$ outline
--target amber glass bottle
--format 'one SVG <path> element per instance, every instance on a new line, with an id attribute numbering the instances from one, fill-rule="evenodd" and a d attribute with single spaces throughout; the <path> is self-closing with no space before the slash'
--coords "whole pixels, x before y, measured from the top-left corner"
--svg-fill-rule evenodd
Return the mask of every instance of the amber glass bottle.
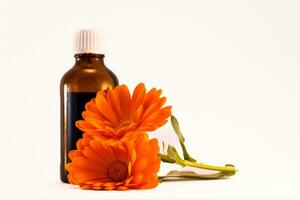
<path id="1" fill-rule="evenodd" d="M 82 30 L 77 32 L 75 38 L 75 65 L 62 77 L 60 86 L 61 106 L 61 156 L 60 175 L 61 181 L 67 183 L 67 172 L 65 168 L 66 163 L 70 162 L 68 155 L 69 151 L 76 149 L 76 143 L 78 139 L 82 137 L 82 132 L 75 126 L 75 122 L 80 119 L 82 119 L 82 112 L 86 103 L 93 98 L 94 98 L 97 92 L 102 90 L 107 91 L 118 85 L 118 80 L 114 73 L 107 68 L 104 63 L 104 54 L 100 53 L 98 32 L 91 30 Z"/>

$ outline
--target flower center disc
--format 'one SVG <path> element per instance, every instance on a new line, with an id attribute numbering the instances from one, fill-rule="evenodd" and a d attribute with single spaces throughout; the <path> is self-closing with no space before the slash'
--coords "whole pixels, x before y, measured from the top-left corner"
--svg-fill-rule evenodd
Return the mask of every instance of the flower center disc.
<path id="1" fill-rule="evenodd" d="M 121 128 L 129 126 L 131 123 L 132 125 L 132 121 L 128 119 L 124 119 L 126 120 L 121 120 L 118 125 L 119 128 Z"/>
<path id="2" fill-rule="evenodd" d="M 117 181 L 121 181 L 127 178 L 128 174 L 128 170 L 127 166 L 124 162 L 120 161 L 114 161 L 116 162 L 112 162 L 108 167 L 108 171 L 107 171 L 109 178 L 110 178 L 114 181 L 119 182 Z"/>

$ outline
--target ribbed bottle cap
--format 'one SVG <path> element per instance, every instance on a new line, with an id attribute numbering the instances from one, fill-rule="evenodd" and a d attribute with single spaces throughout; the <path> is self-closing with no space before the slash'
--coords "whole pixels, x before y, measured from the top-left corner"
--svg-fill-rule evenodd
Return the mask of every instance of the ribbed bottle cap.
<path id="1" fill-rule="evenodd" d="M 90 53 L 101 54 L 103 53 L 100 47 L 100 39 L 99 32 L 95 30 L 91 29 L 82 29 L 84 30 L 80 30 L 75 33 L 74 48 L 74 52 L 75 54 Z"/>

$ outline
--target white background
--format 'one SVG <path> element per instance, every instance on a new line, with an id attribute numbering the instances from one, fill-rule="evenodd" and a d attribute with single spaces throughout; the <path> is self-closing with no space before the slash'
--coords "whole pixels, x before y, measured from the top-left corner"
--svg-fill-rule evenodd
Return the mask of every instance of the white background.
<path id="1" fill-rule="evenodd" d="M 1 137 L 0 142 L 0 198 L 23 199 L 86 199 L 123 198 L 128 199 L 154 198 L 241 199 L 300 199 L 300 177 L 299 145 L 300 137 L 300 67 L 300 1 L 292 1 L 131 1 L 4 1 L 0 0 L 0 89 L 1 93 L 0 104 Z M 239 170 L 239 174 L 227 180 L 162 183 L 155 190 L 122 192 L 105 192 L 85 191 L 59 182 L 59 82 L 61 77 L 74 63 L 72 50 L 73 32 L 80 28 L 95 28 L 101 31 L 107 66 L 116 73 L 120 81 L 132 88 L 139 82 L 145 82 L 148 88 L 155 87 L 162 88 L 174 113 L 178 117 L 192 155 L 202 162 L 222 165 L 232 162 Z M 169 124 L 152 134 L 173 144 L 176 140 L 170 126 Z M 167 171 L 175 166 L 162 166 Z"/>

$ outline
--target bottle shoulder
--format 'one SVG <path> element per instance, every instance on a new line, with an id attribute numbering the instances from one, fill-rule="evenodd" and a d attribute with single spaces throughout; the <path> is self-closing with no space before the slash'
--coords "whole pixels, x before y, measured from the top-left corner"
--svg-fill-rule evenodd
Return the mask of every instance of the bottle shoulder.
<path id="1" fill-rule="evenodd" d="M 63 90 L 67 89 L 71 91 L 78 92 L 96 92 L 100 90 L 107 90 L 112 88 L 118 85 L 118 80 L 114 73 L 110 70 L 104 66 L 100 67 L 82 67 L 74 66 L 64 74 L 61 80 L 60 84 L 61 90 Z"/>

